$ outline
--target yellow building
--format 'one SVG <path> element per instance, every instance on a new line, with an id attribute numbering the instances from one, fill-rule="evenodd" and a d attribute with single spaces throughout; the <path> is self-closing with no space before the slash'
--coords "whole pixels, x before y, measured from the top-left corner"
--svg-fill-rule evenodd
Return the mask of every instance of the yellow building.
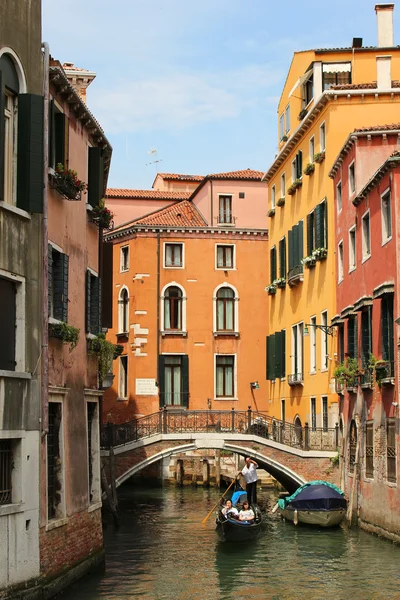
<path id="1" fill-rule="evenodd" d="M 338 323 L 335 294 L 337 263 L 334 232 L 335 210 L 341 210 L 341 187 L 348 185 L 352 191 L 362 188 L 362 170 L 357 170 L 351 164 L 334 191 L 329 172 L 349 133 L 356 128 L 400 121 L 400 47 L 394 47 L 393 32 L 393 4 L 383 4 L 375 6 L 378 22 L 378 46 L 363 48 L 361 39 L 355 38 L 350 48 L 320 49 L 295 53 L 285 83 L 278 107 L 278 133 L 279 153 L 264 176 L 269 185 L 270 246 L 269 327 L 271 334 L 267 339 L 267 378 L 269 382 L 269 415 L 304 425 L 306 421 L 310 427 L 334 427 L 338 419 L 338 397 L 335 391 L 333 373 L 336 365 L 337 339 L 334 325 Z"/>

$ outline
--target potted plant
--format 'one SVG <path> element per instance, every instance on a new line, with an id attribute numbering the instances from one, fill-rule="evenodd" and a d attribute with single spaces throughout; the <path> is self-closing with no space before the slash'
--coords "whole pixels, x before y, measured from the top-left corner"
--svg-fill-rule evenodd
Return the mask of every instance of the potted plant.
<path id="1" fill-rule="evenodd" d="M 288 136 L 286 135 L 284 135 L 281 139 L 282 142 L 287 142 L 288 140 Z"/>
<path id="2" fill-rule="evenodd" d="M 305 108 L 301 110 L 298 116 L 298 119 L 301 120 L 306 116 L 308 111 Z"/>
<path id="3" fill-rule="evenodd" d="M 299 189 L 302 185 L 302 180 L 298 178 L 299 179 L 296 179 L 293 183 L 293 187 L 294 185 L 295 189 Z"/>
<path id="4" fill-rule="evenodd" d="M 297 188 L 296 187 L 293 183 L 288 189 L 287 192 L 289 196 L 290 194 L 290 196 L 295 194 Z"/>
<path id="5" fill-rule="evenodd" d="M 269 209 L 267 214 L 268 214 L 269 217 L 273 217 L 275 214 L 275 208 L 270 208 L 272 209 Z"/>
<path id="6" fill-rule="evenodd" d="M 304 174 L 308 176 L 312 174 L 314 172 L 315 168 L 315 164 L 312 162 L 307 164 L 304 170 Z"/>
<path id="7" fill-rule="evenodd" d="M 98 369 L 100 388 L 105 389 L 111 387 L 114 377 L 112 370 L 112 363 L 121 353 L 123 349 L 123 346 L 109 342 L 106 338 L 104 333 L 100 333 L 95 337 L 88 340 L 88 350 L 90 355 L 98 356 Z"/>
<path id="8" fill-rule="evenodd" d="M 356 386 L 358 378 L 363 374 L 363 371 L 360 369 L 357 358 L 347 357 L 344 362 L 339 364 L 335 369 L 333 375 L 337 382 L 342 384 L 346 384 L 347 388 L 352 388 Z"/>
<path id="9" fill-rule="evenodd" d="M 71 200 L 80 200 L 82 192 L 86 192 L 88 187 L 86 183 L 78 178 L 76 171 L 65 167 L 61 162 L 56 167 L 55 172 L 52 176 L 52 187 L 58 191 L 64 198 Z"/>
<path id="10" fill-rule="evenodd" d="M 302 259 L 301 260 L 301 264 L 307 268 L 310 269 L 315 266 L 316 262 L 316 258 L 312 255 L 308 255 L 310 256 L 305 257 Z"/>
<path id="11" fill-rule="evenodd" d="M 266 285 L 265 292 L 266 290 L 269 295 L 275 295 L 276 293 L 277 288 L 274 282 L 267 286 Z"/>
<path id="12" fill-rule="evenodd" d="M 321 247 L 320 248 L 316 248 L 313 252 L 313 254 L 314 258 L 318 261 L 324 260 L 327 256 L 327 248 Z"/>
<path id="13" fill-rule="evenodd" d="M 49 336 L 53 338 L 61 340 L 63 344 L 69 344 L 70 348 L 70 352 L 76 347 L 79 339 L 79 329 L 72 326 L 64 322 L 57 323 L 49 323 Z"/>
<path id="14" fill-rule="evenodd" d="M 113 219 L 114 215 L 105 205 L 105 201 L 106 200 L 102 199 L 99 204 L 93 208 L 90 214 L 90 217 L 93 222 L 98 225 L 99 228 L 104 229 L 111 229 L 113 226 Z"/>
<path id="15" fill-rule="evenodd" d="M 277 201 L 277 206 L 279 207 L 283 207 L 285 203 L 285 197 L 283 196 L 284 197 L 280 197 Z"/>
<path id="16" fill-rule="evenodd" d="M 279 278 L 273 281 L 273 285 L 274 285 L 278 288 L 285 288 L 286 284 L 286 279 L 284 278 Z"/>
<path id="17" fill-rule="evenodd" d="M 322 163 L 325 158 L 325 151 L 321 151 L 321 152 L 315 154 L 313 158 L 314 162 L 320 164 Z"/>

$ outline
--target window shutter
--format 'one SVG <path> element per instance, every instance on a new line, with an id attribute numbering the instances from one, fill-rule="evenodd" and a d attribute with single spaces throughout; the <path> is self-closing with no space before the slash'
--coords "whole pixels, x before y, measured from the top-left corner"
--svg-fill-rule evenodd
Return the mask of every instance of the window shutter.
<path id="1" fill-rule="evenodd" d="M 89 147 L 88 152 L 88 202 L 92 207 L 98 206 L 103 196 L 104 161 L 102 154 L 102 149 L 98 147 Z"/>
<path id="2" fill-rule="evenodd" d="M 18 96 L 18 147 L 17 170 L 17 206 L 31 213 L 41 213 L 43 209 L 44 167 L 44 146 L 43 133 L 44 101 L 42 95 L 22 94 Z"/>
<path id="3" fill-rule="evenodd" d="M 65 167 L 67 167 L 66 152 L 66 127 L 67 119 L 64 113 L 59 112 L 54 115 L 54 128 L 55 144 L 54 148 L 55 156 L 55 165 L 61 163 Z"/>
<path id="4" fill-rule="evenodd" d="M 365 367 L 367 365 L 372 351 L 371 344 L 371 311 L 369 307 L 361 313 L 361 336 L 362 362 Z"/>
<path id="5" fill-rule="evenodd" d="M 275 374 L 276 378 L 278 378 L 282 377 L 282 336 L 281 332 L 277 332 L 274 334 L 275 338 Z"/>
<path id="6" fill-rule="evenodd" d="M 354 358 L 354 317 L 350 317 L 348 320 L 347 327 L 347 352 L 350 358 Z"/>
<path id="7" fill-rule="evenodd" d="M 53 263 L 52 254 L 53 250 L 52 246 L 48 243 L 48 313 L 50 316 L 51 312 L 51 306 L 53 290 Z"/>
<path id="8" fill-rule="evenodd" d="M 15 371 L 16 329 L 16 284 L 8 279 L 0 278 L 1 317 L 0 326 L 1 343 L 0 346 L 0 369 L 11 371 Z"/>
<path id="9" fill-rule="evenodd" d="M 69 256 L 65 254 L 61 254 L 61 261 L 62 283 L 62 319 L 66 324 L 68 321 L 68 287 L 69 265 Z"/>
<path id="10" fill-rule="evenodd" d="M 298 260 L 299 234 L 299 228 L 297 223 L 292 229 L 293 233 L 293 267 L 295 267 L 299 264 Z"/>
<path id="11" fill-rule="evenodd" d="M 303 151 L 299 150 L 296 157 L 296 167 L 297 171 L 296 175 L 298 179 L 302 177 L 302 152 Z"/>
<path id="12" fill-rule="evenodd" d="M 313 247 L 313 213 L 311 213 L 307 215 L 307 256 L 311 255 L 314 248 Z"/>
<path id="13" fill-rule="evenodd" d="M 163 407 L 165 404 L 165 356 L 159 354 L 158 359 L 158 383 L 160 402 L 160 407 Z"/>
<path id="14" fill-rule="evenodd" d="M 91 284 L 90 311 L 90 332 L 97 335 L 100 331 L 100 291 L 101 283 L 99 277 L 90 276 Z"/>
<path id="15" fill-rule="evenodd" d="M 322 230 L 322 235 L 321 240 L 322 238 L 323 247 L 328 248 L 328 218 L 327 203 L 325 199 L 321 204 L 321 216 L 322 224 L 321 222 Z"/>
<path id="16" fill-rule="evenodd" d="M 276 257 L 277 259 L 276 253 L 276 249 L 275 247 L 270 250 L 270 276 L 271 284 L 277 277 L 277 270 Z"/>
<path id="17" fill-rule="evenodd" d="M 286 377 L 286 330 L 282 330 L 281 333 L 281 377 Z"/>
<path id="18" fill-rule="evenodd" d="M 289 271 L 293 268 L 294 264 L 294 247 L 293 230 L 289 230 L 288 233 L 288 237 L 289 257 Z"/>
<path id="19" fill-rule="evenodd" d="M 301 221 L 298 224 L 298 260 L 297 264 L 301 266 L 301 260 L 303 259 L 304 247 L 304 233 L 303 231 L 304 227 L 304 223 L 305 222 Z"/>
<path id="20" fill-rule="evenodd" d="M 0 72 L 0 131 L 0 200 L 4 200 L 4 170 L 5 152 L 4 154 L 5 146 L 5 121 L 4 116 L 5 106 L 4 85 L 3 78 L 1 70 Z"/>
<path id="21" fill-rule="evenodd" d="M 354 318 L 353 316 L 354 322 L 354 339 L 353 343 L 354 349 L 354 358 L 358 358 L 358 323 L 356 315 Z"/>
<path id="22" fill-rule="evenodd" d="M 49 113 L 48 117 L 49 121 L 48 126 L 48 155 L 49 167 L 54 167 L 56 163 L 55 162 L 55 121 L 54 100 L 50 99 L 48 107 L 48 113 Z"/>
<path id="23" fill-rule="evenodd" d="M 90 332 L 91 330 L 91 274 L 89 270 L 87 270 L 86 273 L 86 328 L 86 332 Z"/>
<path id="24" fill-rule="evenodd" d="M 275 335 L 271 335 L 267 337 L 267 380 L 275 380 Z"/>
<path id="25" fill-rule="evenodd" d="M 53 295 L 54 299 L 53 308 L 53 312 L 54 318 L 60 321 L 64 321 L 64 256 L 66 255 L 57 252 L 55 258 L 52 269 L 53 273 Z"/>
<path id="26" fill-rule="evenodd" d="M 113 243 L 103 243 L 103 255 L 101 279 L 102 285 L 101 302 L 102 310 L 101 314 L 102 326 L 109 328 L 112 328 L 112 316 L 113 274 L 112 264 L 113 256 Z"/>
<path id="27" fill-rule="evenodd" d="M 386 295 L 382 297 L 381 306 L 382 334 L 382 357 L 384 360 L 393 361 L 394 357 L 393 317 L 393 295 Z"/>
<path id="28" fill-rule="evenodd" d="M 286 275 L 286 237 L 285 237 L 279 242 L 280 264 L 280 277 L 285 279 Z"/>
<path id="29" fill-rule="evenodd" d="M 189 376 L 188 355 L 184 355 L 181 357 L 182 361 L 182 400 L 181 405 L 188 409 L 189 399 Z"/>
<path id="30" fill-rule="evenodd" d="M 316 248 L 319 248 L 323 246 L 323 237 L 321 240 L 321 206 L 322 205 L 318 204 L 315 209 L 315 222 L 316 238 L 315 243 L 316 241 Z"/>

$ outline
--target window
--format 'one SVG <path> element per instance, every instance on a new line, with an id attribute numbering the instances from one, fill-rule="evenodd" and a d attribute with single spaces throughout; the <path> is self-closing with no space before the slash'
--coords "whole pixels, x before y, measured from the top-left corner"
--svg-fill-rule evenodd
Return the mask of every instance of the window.
<path id="1" fill-rule="evenodd" d="M 10 204 L 16 204 L 16 171 L 15 167 L 17 148 L 17 118 L 18 96 L 10 90 L 6 89 L 4 95 L 4 200 Z"/>
<path id="2" fill-rule="evenodd" d="M 328 399 L 325 395 L 322 398 L 322 427 L 324 432 L 327 432 L 328 430 L 329 421 L 328 416 Z"/>
<path id="3" fill-rule="evenodd" d="M 17 286 L 15 281 L 6 279 L 0 277 L 0 294 L 2 309 L 0 315 L 0 335 L 2 342 L 0 345 L 0 369 L 11 371 L 15 371 L 16 367 L 16 326 L 17 322 L 16 307 L 16 290 Z"/>
<path id="4" fill-rule="evenodd" d="M 317 337 L 316 332 L 317 332 L 316 323 L 316 318 L 314 315 L 310 320 L 310 329 L 309 327 L 310 333 L 310 373 L 316 373 L 317 363 L 317 350 L 316 341 Z"/>
<path id="5" fill-rule="evenodd" d="M 287 270 L 286 261 L 286 237 L 283 237 L 279 242 L 279 274 L 280 278 L 286 278 L 286 268 Z"/>
<path id="6" fill-rule="evenodd" d="M 290 105 L 288 105 L 285 110 L 285 121 L 286 125 L 285 129 L 285 133 L 288 134 L 290 130 Z"/>
<path id="7" fill-rule="evenodd" d="M 309 141 L 309 162 L 312 163 L 314 162 L 315 148 L 315 140 L 314 136 L 312 136 Z"/>
<path id="8" fill-rule="evenodd" d="M 277 278 L 277 258 L 276 247 L 274 246 L 270 251 L 270 282 L 273 283 Z"/>
<path id="9" fill-rule="evenodd" d="M 233 224 L 234 221 L 232 213 L 232 195 L 219 195 L 219 210 L 218 223 L 223 224 Z"/>
<path id="10" fill-rule="evenodd" d="M 316 248 L 327 248 L 328 240 L 328 232 L 327 209 L 326 199 L 319 203 L 312 212 L 307 215 L 307 253 L 309 257 Z"/>
<path id="11" fill-rule="evenodd" d="M 159 385 L 161 406 L 177 406 L 188 407 L 189 391 L 189 380 L 188 355 L 159 355 Z"/>
<path id="12" fill-rule="evenodd" d="M 182 299 L 183 295 L 181 289 L 175 286 L 169 286 L 164 293 L 164 330 L 175 330 L 182 331 Z"/>
<path id="13" fill-rule="evenodd" d="M 120 290 L 118 302 L 119 313 L 118 328 L 118 334 L 124 334 L 128 333 L 129 325 L 129 294 L 127 288 L 124 287 Z"/>
<path id="14" fill-rule="evenodd" d="M 65 114 L 60 110 L 52 98 L 49 103 L 49 167 L 55 169 L 59 163 L 68 168 L 69 156 L 69 121 Z"/>
<path id="15" fill-rule="evenodd" d="M 288 231 L 288 242 L 289 264 L 289 271 L 288 275 L 289 277 L 299 271 L 303 274 L 303 267 L 300 260 L 304 257 L 303 250 L 304 243 L 303 236 L 303 221 L 299 221 L 292 229 Z"/>
<path id="16" fill-rule="evenodd" d="M 344 326 L 341 322 L 338 327 L 338 359 L 339 363 L 343 363 L 345 358 L 345 354 L 344 347 L 345 349 L 344 341 L 345 343 L 344 336 Z"/>
<path id="17" fill-rule="evenodd" d="M 302 87 L 302 91 L 303 109 L 306 108 L 313 98 L 313 71 L 311 70 L 307 73 L 306 73 L 304 77 L 306 78 L 304 82 Z"/>
<path id="18" fill-rule="evenodd" d="M 389 189 L 381 197 L 381 202 L 382 224 L 382 244 L 383 244 L 392 238 L 392 228 L 391 205 L 391 194 Z"/>
<path id="19" fill-rule="evenodd" d="M 12 504 L 12 481 L 13 459 L 13 454 L 12 439 L 0 439 L 0 505 Z"/>
<path id="20" fill-rule="evenodd" d="M 282 399 L 281 402 L 281 419 L 284 424 L 285 420 L 285 399 Z"/>
<path id="21" fill-rule="evenodd" d="M 125 272 L 129 270 L 129 246 L 122 246 L 120 250 L 120 272 Z"/>
<path id="22" fill-rule="evenodd" d="M 119 397 L 124 399 L 128 397 L 128 356 L 120 356 L 119 367 Z"/>
<path id="23" fill-rule="evenodd" d="M 297 176 L 297 163 L 296 158 L 292 161 L 291 166 L 291 175 L 292 183 L 296 180 Z"/>
<path id="24" fill-rule="evenodd" d="M 97 335 L 101 330 L 101 299 L 100 278 L 94 272 L 87 268 L 86 275 L 86 332 Z M 122 289 L 119 295 L 121 296 Z"/>
<path id="25" fill-rule="evenodd" d="M 48 520 L 63 517 L 63 508 L 62 504 L 64 484 L 63 477 L 62 430 L 62 403 L 50 401 L 49 404 L 47 444 L 47 490 L 48 512 Z"/>
<path id="26" fill-rule="evenodd" d="M 373 478 L 374 474 L 374 444 L 373 440 L 374 432 L 373 422 L 371 421 L 366 423 L 365 448 L 365 476 L 368 478 Z"/>
<path id="27" fill-rule="evenodd" d="M 279 139 L 282 140 L 282 137 L 283 139 L 285 133 L 284 118 L 284 114 L 281 114 L 281 115 L 279 119 Z"/>
<path id="28" fill-rule="evenodd" d="M 286 193 L 286 177 L 284 172 L 281 176 L 281 197 L 285 197 Z"/>
<path id="29" fill-rule="evenodd" d="M 235 387 L 234 383 L 235 375 L 234 371 L 235 369 L 235 356 L 231 355 L 216 355 L 216 398 L 233 398 L 235 395 Z"/>
<path id="30" fill-rule="evenodd" d="M 381 318 L 382 340 L 382 359 L 390 362 L 391 375 L 393 378 L 394 374 L 393 370 L 394 368 L 394 323 L 393 308 L 394 298 L 393 294 L 387 294 L 382 297 L 381 304 Z"/>
<path id="31" fill-rule="evenodd" d="M 387 481 L 389 482 L 396 483 L 397 478 L 396 467 L 396 430 L 395 419 L 388 419 L 386 424 L 387 444 L 386 450 L 387 464 Z"/>
<path id="32" fill-rule="evenodd" d="M 350 424 L 349 447 L 349 471 L 354 473 L 354 467 L 356 458 L 357 438 L 357 428 L 356 424 L 353 419 Z"/>
<path id="33" fill-rule="evenodd" d="M 341 241 L 338 245 L 338 280 L 339 284 L 342 280 L 343 282 L 344 274 L 344 256 L 343 245 L 343 241 Z"/>
<path id="34" fill-rule="evenodd" d="M 325 122 L 321 124 L 320 129 L 320 152 L 324 152 L 326 149 L 326 131 Z"/>
<path id="35" fill-rule="evenodd" d="M 358 345 L 357 316 L 355 315 L 348 318 L 347 333 L 347 353 L 350 358 L 358 358 Z"/>
<path id="36" fill-rule="evenodd" d="M 355 226 L 349 230 L 349 272 L 355 269 L 356 267 L 356 230 Z"/>
<path id="37" fill-rule="evenodd" d="M 164 268 L 183 268 L 183 243 L 166 243 L 164 246 L 164 253 L 165 251 L 164 260 Z"/>
<path id="38" fill-rule="evenodd" d="M 235 317 L 235 294 L 232 288 L 226 287 L 222 287 L 217 291 L 216 302 L 217 326 L 216 331 L 234 331 Z"/>
<path id="39" fill-rule="evenodd" d="M 338 213 L 340 213 L 342 209 L 342 185 L 341 181 L 339 181 L 336 187 L 336 193 L 337 209 Z"/>
<path id="40" fill-rule="evenodd" d="M 234 269 L 235 267 L 234 257 L 235 257 L 235 245 L 217 245 L 217 269 Z"/>
<path id="41" fill-rule="evenodd" d="M 362 249 L 363 261 L 367 259 L 371 256 L 371 251 L 370 228 L 370 216 L 369 211 L 362 216 Z"/>
<path id="42" fill-rule="evenodd" d="M 274 184 L 271 189 L 271 208 L 275 208 L 276 206 L 276 188 Z"/>
<path id="43" fill-rule="evenodd" d="M 316 399 L 317 398 L 313 397 L 310 399 L 311 417 L 311 427 L 313 431 L 315 431 L 317 426 L 316 417 Z"/>
<path id="44" fill-rule="evenodd" d="M 321 330 L 321 371 L 328 369 L 328 335 L 326 330 Z M 328 328 L 328 316 L 327 311 L 321 312 L 321 324 L 324 328 Z"/>
<path id="45" fill-rule="evenodd" d="M 53 245 L 49 244 L 48 249 L 48 290 L 49 316 L 59 321 L 68 322 L 68 286 L 69 264 L 69 257 L 54 247 Z"/>
<path id="46" fill-rule="evenodd" d="M 278 378 L 286 378 L 286 331 L 282 330 L 271 335 L 266 338 L 267 370 L 266 379 L 273 381 Z"/>
<path id="47" fill-rule="evenodd" d="M 361 354 L 362 364 L 364 368 L 367 367 L 369 362 L 372 351 L 372 307 L 369 306 L 361 312 Z"/>
<path id="48" fill-rule="evenodd" d="M 303 381 L 303 364 L 304 348 L 303 344 L 304 340 L 303 335 L 303 323 L 292 326 L 292 373 L 297 381 Z"/>
<path id="49" fill-rule="evenodd" d="M 349 195 L 351 195 L 356 192 L 355 191 L 356 187 L 355 180 L 355 166 L 354 161 L 349 165 L 348 169 L 349 189 Z"/>
<path id="50" fill-rule="evenodd" d="M 323 89 L 324 91 L 330 88 L 331 86 L 336 85 L 351 84 L 351 63 L 326 63 L 322 65 L 323 77 Z"/>
<path id="51" fill-rule="evenodd" d="M 87 428 L 88 436 L 87 440 L 88 444 L 88 483 L 89 503 L 97 502 L 101 500 L 100 483 L 100 452 L 99 429 L 99 422 L 98 403 L 93 401 L 87 401 Z"/>
<path id="52" fill-rule="evenodd" d="M 301 179 L 303 174 L 302 167 L 302 152 L 303 151 L 299 150 L 296 155 L 296 156 L 292 162 L 291 171 L 292 178 L 292 182 L 293 182 L 297 179 Z"/>

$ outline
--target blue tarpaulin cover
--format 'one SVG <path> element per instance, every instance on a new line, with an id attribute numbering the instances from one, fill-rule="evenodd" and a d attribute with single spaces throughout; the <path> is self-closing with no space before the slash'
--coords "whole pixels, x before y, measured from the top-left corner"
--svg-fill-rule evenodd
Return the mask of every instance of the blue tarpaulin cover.
<path id="1" fill-rule="evenodd" d="M 235 491 L 232 495 L 231 501 L 232 501 L 233 506 L 236 506 L 239 502 L 239 504 L 242 503 L 247 500 L 247 495 L 245 491 L 243 490 L 238 490 L 240 491 Z"/>
<path id="2" fill-rule="evenodd" d="M 347 502 L 344 496 L 344 492 L 333 484 L 320 480 L 307 483 L 296 490 L 290 497 L 279 499 L 278 504 L 281 509 L 290 508 L 298 510 L 333 510 L 347 507 Z"/>

